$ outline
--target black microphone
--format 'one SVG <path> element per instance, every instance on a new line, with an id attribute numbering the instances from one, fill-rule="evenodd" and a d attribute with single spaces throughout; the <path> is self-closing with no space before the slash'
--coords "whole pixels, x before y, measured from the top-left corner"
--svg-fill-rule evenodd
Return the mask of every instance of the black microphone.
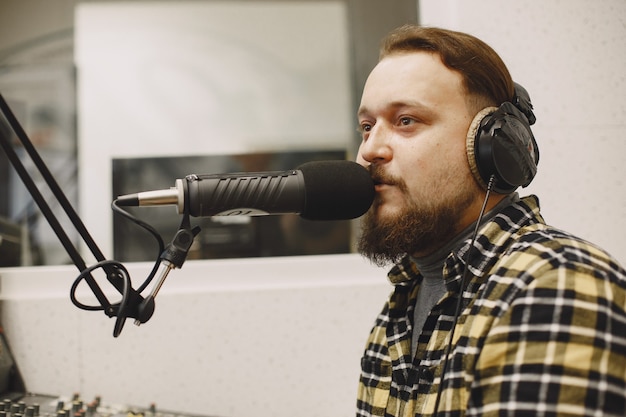
<path id="1" fill-rule="evenodd" d="M 367 169 L 354 162 L 342 160 L 305 163 L 294 170 L 244 173 L 189 175 L 184 179 L 177 179 L 174 187 L 164 190 L 142 192 L 118 197 L 115 202 L 118 206 L 141 206 L 176 205 L 179 213 L 187 213 L 192 216 L 197 217 L 244 215 L 252 216 L 295 213 L 308 220 L 345 220 L 359 217 L 365 213 L 372 204 L 375 195 L 374 184 Z"/>

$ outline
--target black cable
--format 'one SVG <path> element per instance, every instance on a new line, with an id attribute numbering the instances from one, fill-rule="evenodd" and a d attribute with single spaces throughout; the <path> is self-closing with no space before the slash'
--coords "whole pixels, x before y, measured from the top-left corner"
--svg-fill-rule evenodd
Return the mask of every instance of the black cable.
<path id="1" fill-rule="evenodd" d="M 454 335 L 462 307 L 463 293 L 469 273 L 468 265 L 471 259 L 471 254 L 474 248 L 478 233 L 485 211 L 489 197 L 495 183 L 495 175 L 492 175 L 489 180 L 484 201 L 479 214 L 472 236 L 470 245 L 465 256 L 464 267 L 459 287 L 459 292 L 455 309 L 453 321 L 449 340 L 444 353 L 444 362 L 440 378 L 433 415 L 438 416 L 440 401 L 443 389 L 445 375 L 446 375 L 449 362 L 449 357 L 453 342 Z"/>
<path id="2" fill-rule="evenodd" d="M 114 278 L 123 279 L 122 298 L 120 309 L 124 308 L 124 300 L 128 298 L 126 292 L 131 290 L 133 287 L 127 288 L 128 283 L 126 279 L 129 275 L 128 271 L 120 262 L 113 260 L 105 260 L 99 262 L 92 266 L 83 270 L 74 282 L 71 288 L 71 299 L 75 306 L 87 310 L 103 310 L 102 306 L 88 306 L 78 301 L 75 294 L 79 283 L 87 277 L 94 270 L 100 268 L 107 269 L 114 272 Z M 140 294 L 153 279 L 160 265 L 160 256 L 165 249 L 164 241 L 156 229 L 147 223 L 137 218 L 124 210 L 117 205 L 117 198 L 111 205 L 114 212 L 123 216 L 134 223 L 148 231 L 155 239 L 158 245 L 158 254 L 152 270 L 139 288 L 135 291 Z"/>
<path id="3" fill-rule="evenodd" d="M 99 262 L 92 266 L 83 270 L 73 283 L 70 290 L 70 298 L 73 304 L 80 309 L 93 311 L 96 310 L 103 310 L 110 316 L 116 316 L 116 320 L 113 335 L 115 337 L 119 336 L 123 328 L 126 319 L 137 312 L 133 309 L 133 301 L 141 298 L 140 294 L 153 279 L 158 271 L 161 261 L 160 255 L 164 252 L 165 246 L 161 235 L 150 225 L 127 212 L 118 206 L 116 198 L 111 205 L 114 212 L 123 216 L 134 223 L 148 231 L 155 239 L 158 245 L 158 256 L 150 273 L 141 285 L 137 290 L 133 290 L 130 275 L 124 265 L 117 261 L 113 260 L 106 260 Z M 91 306 L 78 301 L 76 294 L 79 283 L 90 277 L 92 272 L 99 268 L 106 270 L 108 280 L 113 283 L 114 280 L 122 283 L 115 286 L 122 295 L 120 302 L 115 306 Z"/>
<path id="4" fill-rule="evenodd" d="M 140 293 L 147 287 L 156 274 L 160 265 L 160 257 L 166 248 L 162 237 L 156 229 L 147 223 L 134 216 L 120 207 L 116 198 L 111 205 L 112 210 L 116 213 L 124 217 L 134 223 L 143 228 L 154 237 L 157 242 L 158 250 L 156 261 L 150 274 L 137 290 Z"/>
<path id="5" fill-rule="evenodd" d="M 115 271 L 117 277 L 124 279 L 124 289 L 126 289 L 129 279 L 129 275 L 127 270 L 120 262 L 112 260 L 104 260 L 84 269 L 75 280 L 72 285 L 70 291 L 70 298 L 74 305 L 81 309 L 85 310 L 96 311 L 103 310 L 104 306 L 100 305 L 96 306 L 92 306 L 81 303 L 76 297 L 77 288 L 81 281 L 85 280 L 87 276 L 97 269 L 108 267 L 107 269 Z M 124 300 L 126 291 L 122 291 L 122 299 Z"/>

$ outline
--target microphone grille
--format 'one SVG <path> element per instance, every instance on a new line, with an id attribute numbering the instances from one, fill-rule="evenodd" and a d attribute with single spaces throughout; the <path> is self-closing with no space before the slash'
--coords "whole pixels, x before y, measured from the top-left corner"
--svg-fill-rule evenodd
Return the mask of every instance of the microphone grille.
<path id="1" fill-rule="evenodd" d="M 301 217 L 310 220 L 345 220 L 359 217 L 365 213 L 371 205 L 375 195 L 374 184 L 368 171 L 363 167 L 355 162 L 344 160 L 334 160 L 332 161 L 318 161 L 306 163 L 297 168 L 303 174 L 305 193 L 305 201 L 304 210 L 300 213 Z"/>

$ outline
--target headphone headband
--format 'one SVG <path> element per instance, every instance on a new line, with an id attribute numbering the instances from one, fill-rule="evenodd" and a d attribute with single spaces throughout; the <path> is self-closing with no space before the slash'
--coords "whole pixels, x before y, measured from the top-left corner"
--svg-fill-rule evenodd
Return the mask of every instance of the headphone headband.
<path id="1" fill-rule="evenodd" d="M 514 96 L 512 102 L 515 106 L 518 109 L 524 114 L 528 121 L 528 125 L 532 125 L 536 122 L 536 118 L 533 112 L 533 108 L 529 94 L 525 88 L 518 83 L 514 83 Z"/>

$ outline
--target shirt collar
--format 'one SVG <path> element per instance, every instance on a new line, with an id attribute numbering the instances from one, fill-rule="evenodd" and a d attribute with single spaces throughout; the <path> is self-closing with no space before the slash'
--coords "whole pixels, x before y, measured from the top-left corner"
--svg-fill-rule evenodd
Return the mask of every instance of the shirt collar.
<path id="1" fill-rule="evenodd" d="M 545 223 L 540 214 L 539 200 L 536 196 L 531 195 L 518 200 L 506 207 L 492 219 L 479 229 L 472 256 L 467 267 L 472 275 L 483 278 L 489 270 L 496 262 L 509 245 L 515 240 L 516 233 L 523 227 L 535 223 Z M 451 252 L 444 264 L 443 276 L 446 281 L 446 285 L 449 291 L 458 292 L 462 272 L 465 267 L 465 258 L 472 242 L 470 237 L 463 242 L 457 249 Z M 400 286 L 407 285 L 414 281 L 421 282 L 422 277 L 410 256 L 406 256 L 389 271 L 388 278 L 393 285 Z"/>

